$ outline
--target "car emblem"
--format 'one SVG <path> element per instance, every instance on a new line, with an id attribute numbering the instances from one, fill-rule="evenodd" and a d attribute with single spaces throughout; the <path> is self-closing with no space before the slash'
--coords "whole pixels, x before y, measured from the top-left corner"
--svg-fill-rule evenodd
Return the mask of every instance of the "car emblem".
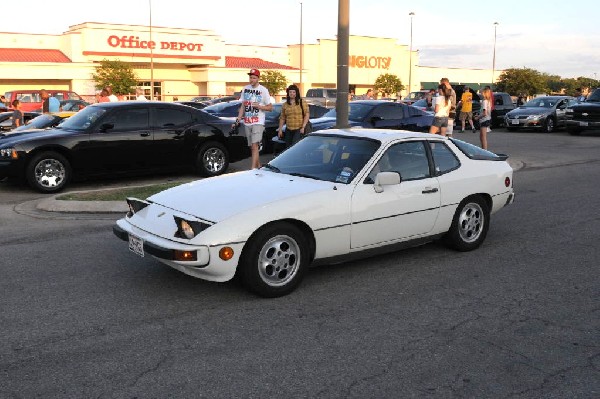
<path id="1" fill-rule="evenodd" d="M 588 113 L 582 113 L 582 116 L 588 116 Z"/>
<path id="2" fill-rule="evenodd" d="M 165 212 L 162 212 L 156 216 L 159 218 L 165 215 Z"/>

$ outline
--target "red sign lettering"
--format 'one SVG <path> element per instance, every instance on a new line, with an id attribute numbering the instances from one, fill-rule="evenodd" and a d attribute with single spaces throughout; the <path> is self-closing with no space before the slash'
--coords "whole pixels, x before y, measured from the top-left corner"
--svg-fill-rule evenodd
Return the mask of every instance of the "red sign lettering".
<path id="1" fill-rule="evenodd" d="M 122 36 L 110 35 L 107 40 L 108 45 L 115 48 L 149 49 L 157 49 L 157 43 L 153 41 L 140 40 L 139 36 Z M 173 42 L 164 42 L 160 42 L 161 49 L 166 50 L 186 51 L 193 52 L 191 51 L 201 52 L 203 44 L 199 43 Z"/>

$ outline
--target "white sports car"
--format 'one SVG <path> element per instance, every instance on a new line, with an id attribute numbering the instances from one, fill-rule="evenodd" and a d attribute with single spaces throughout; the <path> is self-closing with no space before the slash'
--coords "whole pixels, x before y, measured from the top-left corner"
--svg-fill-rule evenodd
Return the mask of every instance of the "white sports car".
<path id="1" fill-rule="evenodd" d="M 285 295 L 297 288 L 310 264 L 331 263 L 419 244 L 442 237 L 450 247 L 460 251 L 474 250 L 483 243 L 490 225 L 490 216 L 513 201 L 513 172 L 504 155 L 498 155 L 462 141 L 429 134 L 389 130 L 351 129 L 340 130 L 332 129 L 311 134 L 261 168 L 195 181 L 166 190 L 144 200 L 128 198 L 130 212 L 122 219 L 118 220 L 113 230 L 116 235 L 129 243 L 129 249 L 139 256 L 151 255 L 164 263 L 191 276 L 224 283 L 237 275 L 248 288 L 261 296 L 272 297 Z"/>

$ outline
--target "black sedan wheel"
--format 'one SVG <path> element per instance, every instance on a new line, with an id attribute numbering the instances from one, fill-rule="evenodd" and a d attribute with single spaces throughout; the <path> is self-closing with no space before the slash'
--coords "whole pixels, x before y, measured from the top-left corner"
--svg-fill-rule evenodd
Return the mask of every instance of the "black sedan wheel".
<path id="1" fill-rule="evenodd" d="M 61 191 L 67 184 L 71 177 L 71 166 L 65 157 L 58 153 L 54 152 L 44 152 L 34 156 L 29 163 L 26 170 L 26 178 L 31 187 L 43 193 L 51 193 Z"/>
<path id="2" fill-rule="evenodd" d="M 275 223 L 267 226 L 257 232 L 251 237 L 243 251 L 239 267 L 239 272 L 242 283 L 250 290 L 264 297 L 277 297 L 289 294 L 299 285 L 308 266 L 309 259 L 308 248 L 304 235 L 297 227 L 288 223 Z"/>
<path id="3" fill-rule="evenodd" d="M 226 171 L 229 165 L 229 156 L 225 147 L 220 142 L 208 142 L 201 146 L 198 152 L 196 164 L 198 172 L 200 175 L 208 177 L 215 176 L 222 174 Z"/>
<path id="4" fill-rule="evenodd" d="M 475 249 L 481 245 L 485 239 L 489 226 L 490 217 L 488 208 L 483 199 L 479 196 L 475 196 L 464 199 L 456 210 L 451 227 L 445 237 L 447 244 L 451 247 L 459 251 L 469 251 Z"/>

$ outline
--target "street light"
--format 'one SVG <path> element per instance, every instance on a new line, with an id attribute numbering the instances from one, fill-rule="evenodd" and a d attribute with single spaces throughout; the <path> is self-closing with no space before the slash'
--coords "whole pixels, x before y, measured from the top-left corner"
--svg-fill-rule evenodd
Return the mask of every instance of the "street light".
<path id="1" fill-rule="evenodd" d="M 413 18 L 415 14 L 414 12 L 410 12 L 409 14 L 410 18 L 410 39 L 409 60 L 409 81 L 408 94 L 410 95 L 411 90 L 412 86 L 412 63 L 413 41 Z"/>
<path id="2" fill-rule="evenodd" d="M 299 78 L 300 82 L 300 90 L 303 91 L 302 81 L 303 59 L 303 4 L 304 3 L 300 2 L 300 74 Z M 300 96 L 300 93 L 297 94 Z"/>
<path id="3" fill-rule="evenodd" d="M 495 73 L 496 53 L 496 35 L 497 27 L 499 24 L 498 22 L 494 22 L 494 39 L 493 56 L 492 75 L 492 80 L 491 82 L 493 88 Z"/>

